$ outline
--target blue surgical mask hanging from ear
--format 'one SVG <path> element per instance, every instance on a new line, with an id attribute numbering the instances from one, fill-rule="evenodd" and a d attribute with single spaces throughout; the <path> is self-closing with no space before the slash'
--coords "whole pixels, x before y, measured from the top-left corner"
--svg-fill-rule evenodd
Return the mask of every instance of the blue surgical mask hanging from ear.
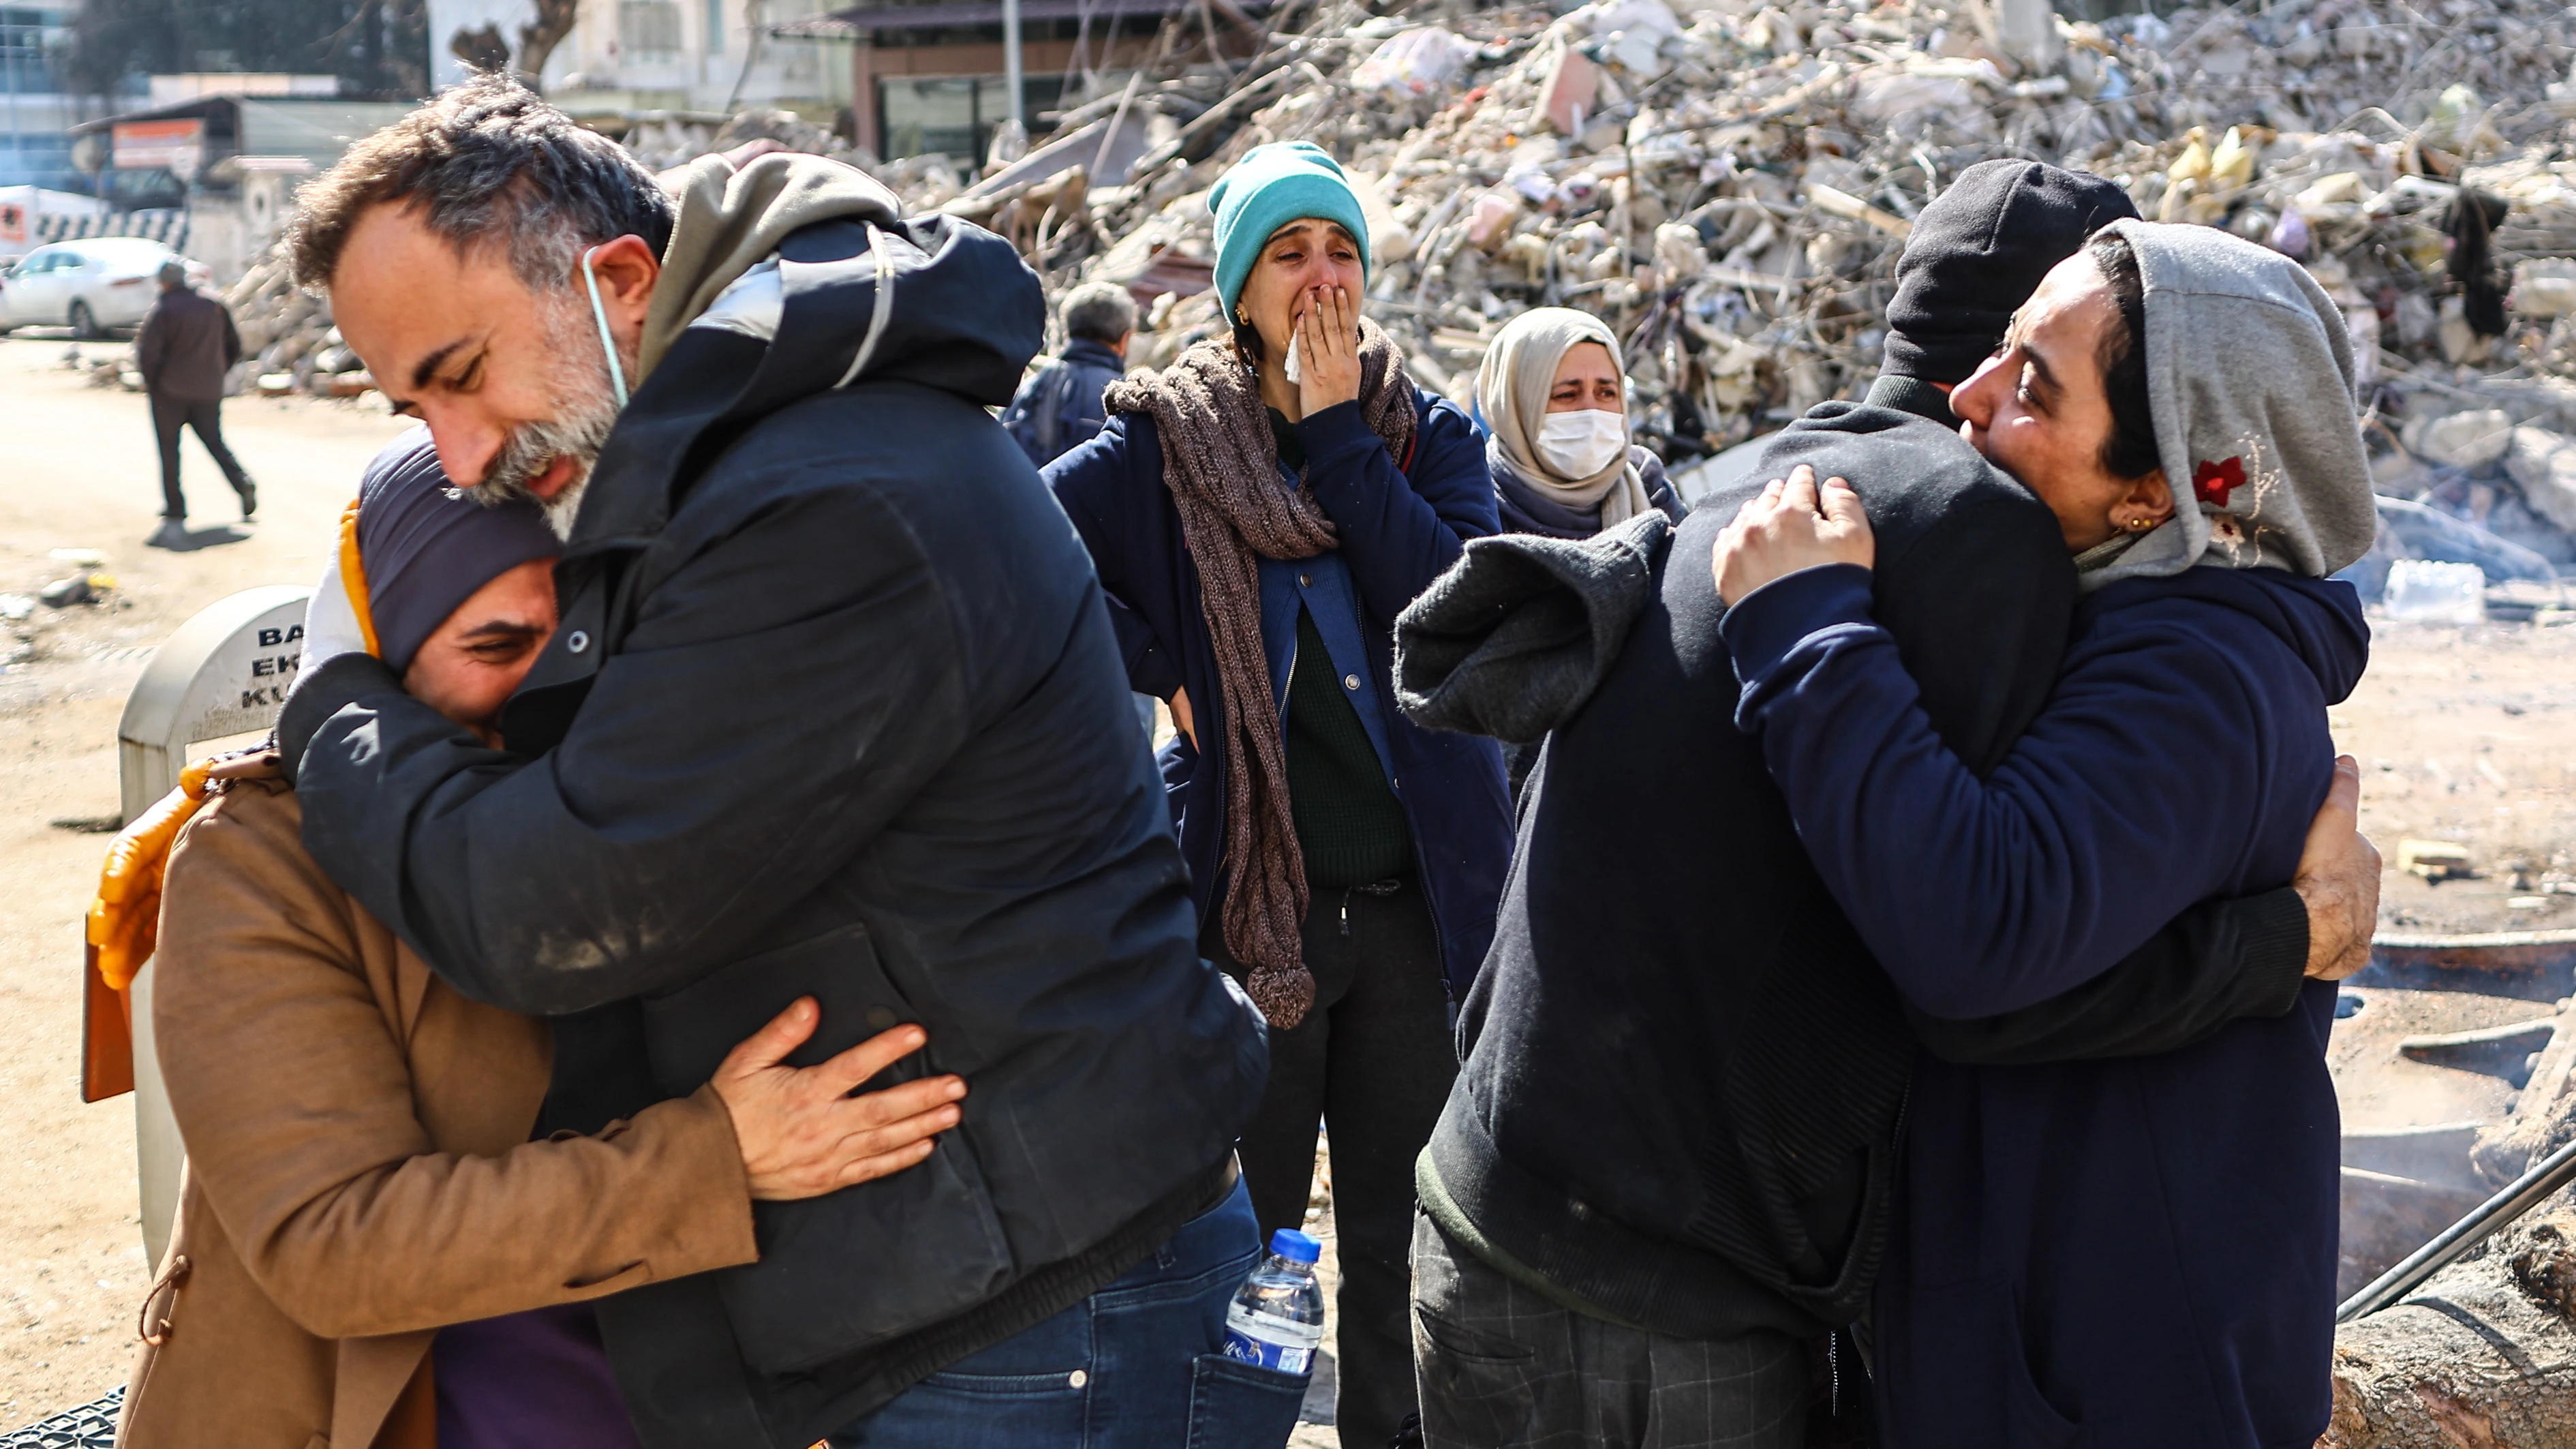
<path id="1" fill-rule="evenodd" d="M 610 331 L 593 266 L 593 258 L 598 247 L 583 252 L 582 263 L 590 301 L 606 358 L 616 403 L 621 410 L 627 405 L 629 394 L 618 352 Z"/>

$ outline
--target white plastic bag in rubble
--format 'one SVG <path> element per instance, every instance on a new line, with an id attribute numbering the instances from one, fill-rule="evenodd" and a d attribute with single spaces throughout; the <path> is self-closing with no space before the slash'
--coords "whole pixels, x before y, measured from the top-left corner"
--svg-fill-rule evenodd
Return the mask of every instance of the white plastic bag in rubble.
<path id="1" fill-rule="evenodd" d="M 1472 44 L 1439 26 L 1424 26 L 1403 31 L 1383 41 L 1353 74 L 1353 83 L 1359 90 L 1395 90 L 1410 96 L 1421 96 L 1446 86 L 1459 75 L 1476 50 Z"/>

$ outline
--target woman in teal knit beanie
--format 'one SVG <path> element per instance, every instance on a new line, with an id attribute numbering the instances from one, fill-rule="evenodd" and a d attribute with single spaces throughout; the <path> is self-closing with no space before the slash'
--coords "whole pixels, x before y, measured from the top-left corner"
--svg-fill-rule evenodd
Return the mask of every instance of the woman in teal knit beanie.
<path id="1" fill-rule="evenodd" d="M 1369 266 L 1368 229 L 1356 192 L 1330 156 L 1303 142 L 1253 148 L 1214 187 L 1215 284 L 1232 332 L 1200 341 L 1160 374 L 1138 374 L 1107 389 L 1104 430 L 1044 470 L 1095 559 L 1134 689 L 1168 700 L 1179 734 L 1160 759 L 1202 924 L 1202 950 L 1243 984 L 1271 1023 L 1269 1085 L 1237 1149 L 1263 1233 L 1303 1224 L 1321 1121 L 1329 1128 L 1341 1262 L 1338 1425 L 1343 1444 L 1380 1449 L 1416 1409 L 1408 1296 L 1414 1168 L 1457 1073 L 1448 1024 L 1489 944 L 1512 834 L 1499 748 L 1490 739 L 1421 730 L 1396 709 L 1391 686 L 1392 620 L 1477 537 L 1499 529 L 1481 444 L 1462 410 L 1414 386 L 1394 345 L 1362 313 Z"/>

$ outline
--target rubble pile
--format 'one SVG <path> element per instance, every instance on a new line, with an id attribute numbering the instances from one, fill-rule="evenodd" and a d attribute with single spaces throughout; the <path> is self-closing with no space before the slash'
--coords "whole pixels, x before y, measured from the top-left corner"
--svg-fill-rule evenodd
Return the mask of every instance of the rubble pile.
<path id="1" fill-rule="evenodd" d="M 2547 579 L 2576 559 L 2576 276 L 2576 94 L 2556 7 L 2519 0 L 2456 0 L 2423 8 L 2355 0 L 2288 0 L 2255 15 L 2224 6 L 2073 23 L 2021 1 L 1597 0 L 1571 11 L 1420 6 L 1383 16 L 1342 0 L 1223 77 L 1201 71 L 1101 97 L 1062 116 L 1056 141 L 962 189 L 951 157 L 877 168 L 917 208 L 941 208 L 1012 234 L 1054 291 L 1097 277 L 1125 282 L 1150 309 L 1130 365 L 1155 366 L 1214 328 L 1207 188 L 1248 147 L 1273 140 L 1312 139 L 1350 168 L 1369 207 L 1375 264 L 1370 306 L 1426 385 L 1463 400 L 1499 323 L 1532 304 L 1590 308 L 1625 337 L 1639 431 L 1677 465 L 1763 434 L 1820 400 L 1858 394 L 1876 372 L 1894 264 L 1916 211 L 1969 164 L 2000 155 L 2050 160 L 2116 178 L 2150 218 L 2224 226 L 2303 260 L 2347 311 L 2383 493 L 2418 506 L 2360 575 L 2373 591 L 2394 560 L 2494 554 L 2491 581 Z M 2451 445 L 2461 413 L 2505 416 L 2465 453 Z"/>
<path id="2" fill-rule="evenodd" d="M 243 389 L 272 397 L 300 391 L 333 397 L 354 397 L 373 390 L 373 381 L 332 324 L 327 299 L 295 287 L 284 258 L 273 247 L 222 295 L 233 315 L 243 348 Z"/>
<path id="3" fill-rule="evenodd" d="M 1428 387 L 1463 400 L 1499 323 L 1532 304 L 1585 307 L 1624 337 L 1638 431 L 1693 485 L 1688 463 L 1770 431 L 1818 401 L 1860 393 L 1877 370 L 1894 264 L 1916 212 L 1965 167 L 1993 156 L 2047 159 L 2117 179 L 2148 217 L 2223 226 L 2303 260 L 2346 311 L 2379 490 L 2396 504 L 2357 580 L 2376 597 L 2396 562 L 2475 563 L 2490 586 L 2540 587 L 2576 564 L 2576 89 L 2559 9 L 2547 0 L 2294 0 L 2070 22 L 2030 0 L 1595 0 L 1569 12 L 1427 0 L 1381 16 L 1355 0 L 1279 10 L 1267 31 L 1235 15 L 1215 36 L 1227 63 L 1161 64 L 1040 122 L 1035 144 L 1005 126 L 988 157 L 919 156 L 884 163 L 790 112 L 646 113 L 596 123 L 657 169 L 763 138 L 868 168 L 917 211 L 944 210 L 1011 236 L 1055 293 L 1087 279 L 1122 281 L 1147 309 L 1130 365 L 1154 367 L 1215 328 L 1207 190 L 1234 158 L 1263 141 L 1312 139 L 1350 169 L 1368 206 L 1375 264 L 1370 306 Z M 270 258 L 229 291 L 263 391 L 363 388 L 321 302 L 296 293 Z"/>

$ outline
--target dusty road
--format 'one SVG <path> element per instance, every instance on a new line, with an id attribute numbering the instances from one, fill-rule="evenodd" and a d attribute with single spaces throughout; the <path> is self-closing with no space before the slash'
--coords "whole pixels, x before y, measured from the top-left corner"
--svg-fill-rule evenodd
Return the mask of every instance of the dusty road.
<path id="1" fill-rule="evenodd" d="M 263 490 L 257 523 L 235 526 L 231 495 L 192 441 L 185 446 L 198 546 L 180 554 L 144 548 L 159 508 L 154 450 L 141 397 L 91 388 L 59 365 L 64 341 L 0 340 L 0 593 L 27 593 L 78 568 L 49 556 L 54 549 L 97 549 L 117 584 L 104 602 L 0 623 L 0 1186 L 0 1429 L 89 1400 L 122 1377 L 146 1272 L 138 1239 L 127 1101 L 85 1106 L 77 1102 L 78 927 L 118 798 L 114 733 L 123 698 L 151 646 L 197 609 L 239 588 L 316 578 L 362 463 L 403 425 L 369 405 L 237 400 L 226 408 L 227 435 Z M 2391 870 L 2383 921 L 2396 930 L 2455 931 L 2576 927 L 2576 897 L 2547 888 L 2576 874 L 2576 626 L 2451 628 L 2382 624 L 2372 670 L 2353 700 L 2333 711 L 2337 740 L 2365 765 L 2365 822 L 2393 863 L 2400 836 L 2433 836 L 2469 844 L 2479 876 L 2433 886 Z M 1327 1443 L 1327 1432 L 1309 1427 L 1299 1443 Z"/>

